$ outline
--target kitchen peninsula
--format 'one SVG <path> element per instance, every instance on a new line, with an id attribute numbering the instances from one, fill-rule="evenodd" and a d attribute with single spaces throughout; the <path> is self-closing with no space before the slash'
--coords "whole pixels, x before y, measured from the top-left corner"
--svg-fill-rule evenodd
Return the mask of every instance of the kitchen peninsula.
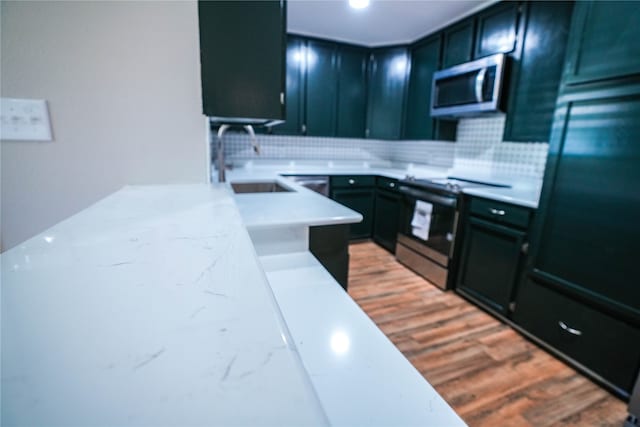
<path id="1" fill-rule="evenodd" d="M 260 254 L 262 246 L 249 238 L 260 226 L 259 221 L 247 226 L 228 185 L 126 187 L 2 255 L 2 423 L 43 425 L 203 425 L 383 425 L 392 422 L 407 425 L 465 425 L 462 421 L 308 252 L 267 241 L 270 252 Z M 300 217 L 294 226 L 357 222 L 361 215 L 290 183 L 289 202 L 313 203 L 316 216 L 305 223 Z M 356 390 L 359 394 L 350 406 L 343 404 Z"/>

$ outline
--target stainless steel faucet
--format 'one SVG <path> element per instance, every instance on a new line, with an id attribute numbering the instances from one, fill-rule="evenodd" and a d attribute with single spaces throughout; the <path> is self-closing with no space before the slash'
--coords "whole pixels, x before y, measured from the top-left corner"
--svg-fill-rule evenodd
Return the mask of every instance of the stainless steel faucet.
<path id="1" fill-rule="evenodd" d="M 227 130 L 232 126 L 228 124 L 224 124 L 219 127 L 217 134 L 217 158 L 218 178 L 218 182 L 225 182 L 225 170 L 224 151 L 223 136 Z M 250 136 L 250 141 L 254 151 L 256 155 L 260 155 L 260 148 L 252 125 L 244 125 L 243 127 Z"/>

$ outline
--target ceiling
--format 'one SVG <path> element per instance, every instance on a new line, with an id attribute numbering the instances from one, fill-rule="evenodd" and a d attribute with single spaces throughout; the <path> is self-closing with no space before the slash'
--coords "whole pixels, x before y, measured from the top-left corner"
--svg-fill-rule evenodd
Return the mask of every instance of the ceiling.
<path id="1" fill-rule="evenodd" d="M 350 7 L 347 0 L 289 0 L 287 4 L 288 14 L 288 32 L 292 33 L 348 42 L 372 47 L 383 45 L 408 43 L 444 27 L 460 18 L 496 2 L 495 0 L 370 0 L 370 6 L 365 9 L 357 10 Z"/>

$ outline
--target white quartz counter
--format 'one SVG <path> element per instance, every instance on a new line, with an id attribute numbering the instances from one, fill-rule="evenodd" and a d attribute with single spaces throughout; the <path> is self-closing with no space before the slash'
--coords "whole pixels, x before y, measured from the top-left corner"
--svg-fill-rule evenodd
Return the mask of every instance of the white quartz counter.
<path id="1" fill-rule="evenodd" d="M 463 189 L 464 193 L 537 209 L 542 182 L 538 180 L 528 179 L 516 176 L 500 175 L 493 175 L 479 170 L 458 168 L 454 169 L 415 165 L 396 165 L 392 164 L 372 165 L 366 162 L 347 162 L 343 163 L 330 161 L 332 162 L 284 162 L 280 163 L 264 162 L 253 162 L 244 167 L 239 167 L 227 172 L 227 181 L 244 181 L 277 179 L 283 175 L 378 175 L 396 179 L 401 179 L 409 175 L 419 178 L 436 178 L 453 177 L 511 186 L 510 188 L 488 187 Z"/>
<path id="2" fill-rule="evenodd" d="M 361 214 L 320 195 L 276 174 L 269 173 L 265 176 L 261 175 L 241 178 L 231 175 L 230 182 L 245 182 L 276 181 L 282 186 L 293 191 L 284 192 L 235 194 L 234 197 L 244 223 L 248 228 L 303 225 L 301 226 L 315 226 L 336 224 L 355 223 L 360 222 L 363 218 Z"/>
<path id="3" fill-rule="evenodd" d="M 138 426 L 181 425 L 324 425 L 328 420 L 304 369 L 229 190 L 221 185 L 195 185 L 191 186 L 127 187 L 2 255 L 2 313 L 2 380 L 1 425 L 132 425 Z"/>
<path id="4" fill-rule="evenodd" d="M 282 194 L 231 195 L 227 184 L 153 187 L 127 187 L 2 255 L 2 373 L 1 420 L 3 425 L 109 425 L 130 426 L 185 425 L 370 426 L 411 425 L 461 426 L 465 424 L 307 250 L 306 226 L 360 221 L 360 215 L 292 183 L 295 192 Z M 261 203 L 281 207 L 256 213 Z"/>
<path id="5" fill-rule="evenodd" d="M 511 188 L 488 187 L 484 188 L 472 188 L 464 189 L 463 192 L 473 196 L 478 196 L 490 199 L 522 206 L 537 209 L 541 188 L 539 184 L 513 183 Z"/>

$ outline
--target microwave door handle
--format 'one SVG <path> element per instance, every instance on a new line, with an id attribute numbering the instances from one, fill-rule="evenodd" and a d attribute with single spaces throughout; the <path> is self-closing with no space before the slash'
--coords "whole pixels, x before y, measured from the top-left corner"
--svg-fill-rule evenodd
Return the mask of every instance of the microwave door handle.
<path id="1" fill-rule="evenodd" d="M 482 103 L 483 101 L 483 91 L 484 83 L 487 71 L 487 68 L 482 68 L 478 73 L 476 77 L 475 86 L 475 93 L 476 99 L 478 103 Z"/>

